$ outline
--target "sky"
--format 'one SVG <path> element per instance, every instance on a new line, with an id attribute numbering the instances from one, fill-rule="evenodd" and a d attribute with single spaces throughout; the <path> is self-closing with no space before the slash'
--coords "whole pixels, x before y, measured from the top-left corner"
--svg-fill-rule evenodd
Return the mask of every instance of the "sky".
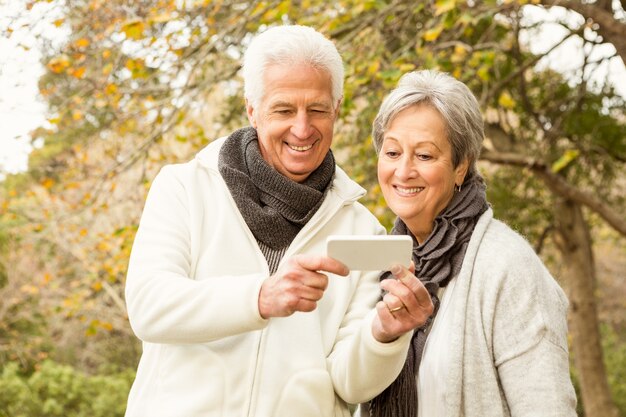
<path id="1" fill-rule="evenodd" d="M 17 13 L 24 8 L 22 0 L 0 0 L 0 34 L 8 27 L 14 29 L 10 37 L 0 37 L 0 180 L 3 173 L 16 173 L 26 169 L 28 155 L 32 148 L 28 132 L 46 123 L 46 108 L 44 102 L 38 97 L 37 82 L 39 77 L 44 71 L 40 63 L 41 53 L 37 46 L 35 39 L 36 34 L 43 34 L 58 44 L 67 36 L 62 26 L 58 28 L 51 22 L 62 17 L 59 9 L 53 3 L 38 2 L 28 14 L 29 18 L 34 24 L 15 18 Z M 583 50 L 580 42 L 572 41 L 553 53 L 548 60 L 541 61 L 540 65 L 549 66 L 572 77 L 581 76 L 569 73 L 579 66 L 583 56 Z M 595 76 L 601 79 L 608 74 L 622 96 L 626 97 L 626 69 L 620 58 L 613 58 L 609 64 L 604 65 L 596 71 Z M 550 25 L 539 34 L 531 37 L 538 40 L 530 44 L 532 51 L 539 54 L 563 36 L 564 30 L 558 25 Z M 550 14 L 541 9 L 533 7 L 525 15 L 530 19 L 551 20 L 562 19 L 563 15 L 554 9 Z M 616 50 L 610 45 L 605 45 L 593 51 L 594 56 L 611 55 Z M 582 19 L 579 15 L 572 14 L 568 19 Z"/>
<path id="2" fill-rule="evenodd" d="M 24 2 L 20 0 L 0 0 L 0 35 L 9 27 L 13 30 L 9 37 L 0 36 L 0 173 L 4 172 L 13 173 L 27 169 L 27 156 L 31 149 L 29 132 L 46 123 L 46 106 L 38 95 L 37 81 L 44 71 L 40 62 L 41 53 L 36 42 L 35 36 L 42 33 L 48 38 L 60 43 L 65 35 L 63 29 L 57 28 L 52 22 L 60 17 L 60 10 L 50 3 L 40 2 L 29 12 L 29 23 L 23 18 L 17 18 L 20 11 L 24 9 Z"/>

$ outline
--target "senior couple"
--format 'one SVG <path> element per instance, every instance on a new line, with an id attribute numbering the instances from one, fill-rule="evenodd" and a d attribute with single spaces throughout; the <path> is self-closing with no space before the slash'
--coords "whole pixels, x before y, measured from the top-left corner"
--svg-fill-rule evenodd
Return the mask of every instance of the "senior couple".
<path id="1" fill-rule="evenodd" d="M 575 416 L 575 395 L 569 377 L 565 295 L 524 239 L 494 217 L 485 196 L 485 185 L 476 165 L 483 138 L 483 121 L 477 101 L 464 83 L 436 70 L 407 73 L 383 102 L 372 128 L 378 159 L 378 179 L 387 204 L 397 217 L 391 234 L 407 234 L 413 238 L 413 262 L 410 268 L 397 265 L 389 271 L 355 272 L 325 254 L 325 241 L 329 235 L 379 235 L 387 232 L 358 200 L 366 193 L 337 166 L 330 148 L 342 98 L 343 63 L 333 43 L 315 30 L 301 25 L 270 28 L 253 39 L 244 56 L 243 71 L 247 117 L 251 124 L 209 144 L 190 162 L 163 167 L 152 183 L 131 254 L 127 279 L 126 298 L 131 326 L 144 347 L 128 403 L 126 417 L 322 417 L 355 415 L 425 417 Z"/>

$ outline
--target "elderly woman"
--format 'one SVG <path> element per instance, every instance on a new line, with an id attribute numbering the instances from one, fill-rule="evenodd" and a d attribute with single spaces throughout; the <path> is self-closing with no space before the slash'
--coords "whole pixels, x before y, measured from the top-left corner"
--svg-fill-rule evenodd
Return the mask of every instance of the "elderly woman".
<path id="1" fill-rule="evenodd" d="M 416 329 L 405 365 L 398 378 L 381 394 L 369 403 L 371 416 L 447 417 L 528 416 L 575 416 L 576 399 L 569 375 L 566 314 L 568 299 L 525 239 L 495 218 L 486 198 L 484 182 L 476 167 L 483 137 L 483 123 L 478 103 L 467 86 L 448 75 L 434 71 L 417 71 L 405 75 L 384 101 L 374 122 L 373 134 L 378 156 L 378 179 L 387 204 L 397 217 L 392 234 L 409 234 L 414 240 L 413 256 L 415 273 L 428 289 L 435 306 L 435 313 L 423 327 Z M 392 294 L 387 294 L 384 301 L 389 305 L 399 304 Z M 362 414 L 366 414 L 368 407 L 362 406 Z M 394 314 L 407 314 L 402 310 Z"/>

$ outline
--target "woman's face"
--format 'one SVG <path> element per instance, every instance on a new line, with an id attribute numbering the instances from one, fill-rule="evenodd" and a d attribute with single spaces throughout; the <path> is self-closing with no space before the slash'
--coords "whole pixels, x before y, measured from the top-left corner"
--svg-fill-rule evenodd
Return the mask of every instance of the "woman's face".
<path id="1" fill-rule="evenodd" d="M 454 169 L 452 161 L 452 149 L 447 137 L 444 122 L 438 111 L 426 104 L 418 104 L 403 110 L 393 119 L 383 137 L 383 141 L 378 160 L 378 180 L 387 204 L 394 213 L 400 217 L 421 244 L 431 234 L 434 219 L 446 207 L 453 197 L 455 184 L 462 184 L 468 165 L 466 160 Z"/>

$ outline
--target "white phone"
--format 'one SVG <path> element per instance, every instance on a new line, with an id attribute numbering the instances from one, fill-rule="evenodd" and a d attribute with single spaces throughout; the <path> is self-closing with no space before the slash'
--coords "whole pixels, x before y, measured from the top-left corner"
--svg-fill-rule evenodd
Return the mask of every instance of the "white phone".
<path id="1" fill-rule="evenodd" d="M 405 235 L 334 235 L 327 238 L 327 255 L 342 262 L 351 270 L 365 271 L 368 270 L 389 270 L 393 264 L 399 264 L 409 267 L 412 256 L 412 248 L 413 244 L 411 236 Z"/>

